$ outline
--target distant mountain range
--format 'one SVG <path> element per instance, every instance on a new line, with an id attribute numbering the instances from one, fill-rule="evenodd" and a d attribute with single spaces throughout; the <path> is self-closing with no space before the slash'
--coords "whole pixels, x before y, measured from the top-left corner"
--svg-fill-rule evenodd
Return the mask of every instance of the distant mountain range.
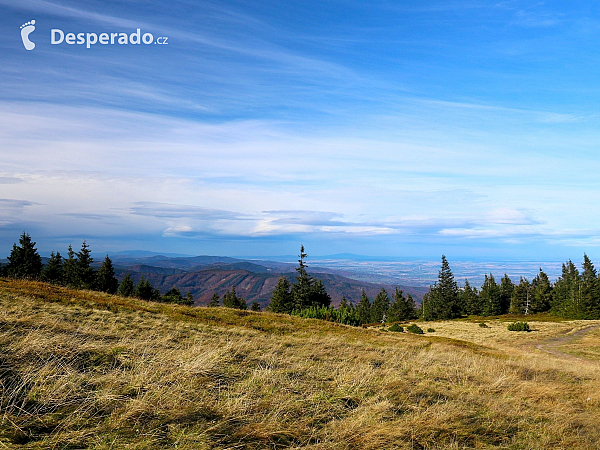
<path id="1" fill-rule="evenodd" d="M 136 284 L 142 276 L 146 278 L 163 293 L 175 286 L 184 293 L 190 292 L 196 300 L 196 305 L 205 305 L 215 292 L 221 296 L 228 290 L 235 286 L 236 292 L 249 303 L 256 301 L 264 307 L 268 304 L 272 292 L 280 277 L 284 276 L 293 281 L 295 276 L 295 265 L 287 263 L 257 260 L 243 260 L 234 258 L 213 256 L 175 257 L 160 255 L 149 256 L 125 254 L 116 254 L 112 256 L 118 280 L 122 279 L 126 273 L 130 273 Z M 320 267 L 308 272 L 322 280 L 335 305 L 339 304 L 343 296 L 356 304 L 360 299 L 363 288 L 371 300 L 384 287 L 391 296 L 396 286 L 375 284 L 348 278 L 331 269 Z M 427 290 L 422 287 L 398 286 L 403 291 L 412 295 L 418 302 Z"/>

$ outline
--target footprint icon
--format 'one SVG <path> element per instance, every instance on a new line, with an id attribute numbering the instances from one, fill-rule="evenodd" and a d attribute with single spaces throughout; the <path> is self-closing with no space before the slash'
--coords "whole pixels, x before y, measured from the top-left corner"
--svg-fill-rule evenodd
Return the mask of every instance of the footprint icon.
<path id="1" fill-rule="evenodd" d="M 32 50 L 35 48 L 35 44 L 29 40 L 29 36 L 35 29 L 35 20 L 31 20 L 31 21 L 26 23 L 21 26 L 21 34 L 22 40 L 26 50 Z"/>

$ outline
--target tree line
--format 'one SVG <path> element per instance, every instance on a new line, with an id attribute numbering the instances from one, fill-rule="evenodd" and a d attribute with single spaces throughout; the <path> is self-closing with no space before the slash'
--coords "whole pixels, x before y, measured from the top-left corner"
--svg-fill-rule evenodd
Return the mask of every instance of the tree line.
<path id="1" fill-rule="evenodd" d="M 44 265 L 33 241 L 28 233 L 23 232 L 19 240 L 19 244 L 15 243 L 8 258 L 8 264 L 0 266 L 0 276 L 14 278 L 38 280 L 70 287 L 76 289 L 86 289 L 121 295 L 125 297 L 136 297 L 140 299 L 187 305 L 194 305 L 193 296 L 189 293 L 184 297 L 178 288 L 174 287 L 163 295 L 151 285 L 149 281 L 142 277 L 136 287 L 129 273 L 125 276 L 120 284 L 117 280 L 112 262 L 107 254 L 97 271 L 92 265 L 94 261 L 89 245 L 84 239 L 81 248 L 77 253 L 69 244 L 66 259 L 58 252 L 52 252 L 48 262 Z"/>
<path id="2" fill-rule="evenodd" d="M 442 265 L 438 275 L 438 281 L 432 285 L 423 300 L 421 314 L 424 320 L 454 319 L 463 316 L 495 316 L 505 314 L 517 314 L 524 315 L 540 313 L 550 313 L 564 318 L 575 319 L 600 319 L 600 278 L 591 260 L 585 253 L 581 272 L 571 260 L 562 264 L 562 274 L 555 283 L 551 282 L 547 274 L 540 268 L 539 273 L 530 281 L 526 278 L 521 277 L 517 285 L 505 274 L 498 283 L 492 274 L 486 275 L 482 287 L 478 289 L 465 280 L 464 287 L 460 288 L 455 280 L 446 257 L 442 254 Z"/>

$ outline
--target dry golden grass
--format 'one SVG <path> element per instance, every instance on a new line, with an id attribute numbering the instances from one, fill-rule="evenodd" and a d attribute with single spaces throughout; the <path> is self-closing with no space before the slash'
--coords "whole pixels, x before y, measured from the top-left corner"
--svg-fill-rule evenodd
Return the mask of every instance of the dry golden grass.
<path id="1" fill-rule="evenodd" d="M 482 329 L 474 322 L 442 322 L 430 324 L 437 331 L 423 336 L 354 328 L 274 314 L 164 305 L 88 292 L 72 291 L 39 283 L 0 280 L 0 446 L 12 448 L 112 448 L 253 449 L 286 448 L 336 449 L 425 448 L 597 449 L 600 441 L 600 400 L 599 367 L 594 360 L 565 360 L 535 348 L 535 343 L 580 326 L 579 322 L 535 323 L 536 333 L 509 333 L 505 324 L 489 323 L 491 329 Z M 576 341 L 585 349 L 585 339 L 593 339 L 589 356 L 595 358 L 596 335 Z"/>

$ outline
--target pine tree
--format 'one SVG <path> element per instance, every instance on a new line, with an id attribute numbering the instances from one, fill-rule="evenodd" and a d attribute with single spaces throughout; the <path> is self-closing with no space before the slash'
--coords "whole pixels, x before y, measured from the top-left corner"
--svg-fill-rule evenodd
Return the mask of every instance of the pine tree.
<path id="1" fill-rule="evenodd" d="M 341 310 L 345 310 L 349 308 L 349 305 L 347 300 L 345 296 L 343 296 L 339 306 L 340 311 Z"/>
<path id="2" fill-rule="evenodd" d="M 515 287 L 513 283 L 506 273 L 501 280 L 500 287 L 500 296 L 501 314 L 505 314 L 508 313 L 510 306 L 513 293 Z"/>
<path id="3" fill-rule="evenodd" d="M 387 317 L 387 313 L 390 306 L 390 302 L 389 295 L 383 287 L 375 298 L 371 307 L 371 323 L 382 323 L 386 321 Z"/>
<path id="4" fill-rule="evenodd" d="M 23 232 L 19 240 L 19 246 L 15 243 L 8 259 L 9 261 L 6 268 L 7 276 L 14 278 L 36 279 L 40 277 L 43 265 L 40 255 L 35 247 L 36 243 L 32 241 L 29 233 Z"/>
<path id="5" fill-rule="evenodd" d="M 409 294 L 405 297 L 402 290 L 396 288 L 393 300 L 389 308 L 387 319 L 388 322 L 395 322 L 413 319 L 417 318 L 417 315 L 415 303 L 411 295 Z"/>
<path id="6" fill-rule="evenodd" d="M 470 285 L 468 279 L 465 279 L 465 284 L 464 288 L 460 291 L 459 295 L 461 307 L 463 312 L 467 315 L 471 315 L 478 316 L 482 315 L 483 309 L 480 299 L 479 295 L 478 290 Z"/>
<path id="7" fill-rule="evenodd" d="M 129 273 L 127 273 L 121 282 L 118 288 L 118 295 L 125 297 L 133 297 L 136 293 L 135 285 Z"/>
<path id="8" fill-rule="evenodd" d="M 326 307 L 330 306 L 331 302 L 331 298 L 328 293 L 327 293 L 322 281 L 319 279 L 313 279 L 313 283 L 310 294 L 310 307 Z"/>
<path id="9" fill-rule="evenodd" d="M 212 296 L 211 299 L 207 305 L 207 307 L 219 307 L 220 305 L 220 299 L 219 295 L 215 292 Z"/>
<path id="10" fill-rule="evenodd" d="M 313 291 L 313 279 L 307 272 L 306 267 L 307 267 L 304 261 L 308 255 L 305 252 L 304 246 L 302 244 L 298 261 L 299 265 L 296 269 L 297 272 L 296 281 L 291 287 L 291 291 L 294 301 L 294 309 L 299 310 L 313 306 L 311 299 Z"/>
<path id="11" fill-rule="evenodd" d="M 479 295 L 483 310 L 482 313 L 485 316 L 494 316 L 502 314 L 502 309 L 500 292 L 500 288 L 496 282 L 492 274 L 490 274 L 489 277 L 485 274 L 485 279 Z"/>
<path id="12" fill-rule="evenodd" d="M 250 311 L 260 312 L 261 310 L 260 304 L 258 302 L 254 301 L 251 305 Z"/>
<path id="13" fill-rule="evenodd" d="M 562 265 L 562 274 L 556 282 L 552 291 L 551 310 L 558 315 L 562 317 L 574 319 L 585 319 L 587 315 L 583 306 L 582 293 L 583 280 L 576 266 L 570 259 L 567 263 Z"/>
<path id="14" fill-rule="evenodd" d="M 53 253 L 52 251 L 50 259 L 44 268 L 41 275 L 42 280 L 53 283 L 63 283 L 64 277 L 63 259 L 59 252 Z"/>
<path id="15" fill-rule="evenodd" d="M 438 276 L 438 282 L 432 286 L 424 298 L 422 306 L 422 312 L 424 320 L 442 320 L 460 317 L 461 311 L 461 307 L 459 301 L 458 288 L 446 257 L 442 254 L 442 266 Z"/>
<path id="16" fill-rule="evenodd" d="M 77 272 L 79 284 L 76 286 L 85 289 L 93 289 L 94 287 L 96 275 L 94 269 L 91 265 L 93 262 L 91 255 L 90 247 L 84 239 L 81 249 L 77 254 Z"/>
<path id="17" fill-rule="evenodd" d="M 519 284 L 515 286 L 511 300 L 511 303 L 509 309 L 509 313 L 514 314 L 530 314 L 531 310 L 530 306 L 532 294 L 531 285 L 528 280 L 521 277 Z"/>
<path id="18" fill-rule="evenodd" d="M 76 255 L 72 248 L 72 245 L 69 245 L 68 250 L 68 258 L 64 262 L 64 283 L 69 286 L 75 287 L 80 285 L 79 277 L 77 268 L 78 266 Z"/>
<path id="19" fill-rule="evenodd" d="M 96 276 L 96 287 L 99 291 L 106 292 L 110 294 L 115 294 L 119 286 L 118 280 L 115 277 L 114 266 L 113 268 L 112 261 L 107 254 L 103 263 L 99 269 Z"/>
<path id="20" fill-rule="evenodd" d="M 361 324 L 366 324 L 370 323 L 371 317 L 371 303 L 363 288 L 361 299 L 358 304 L 356 310 L 357 315 L 359 320 Z"/>
<path id="21" fill-rule="evenodd" d="M 278 313 L 285 313 L 290 314 L 294 308 L 294 299 L 290 289 L 290 284 L 287 278 L 281 276 L 271 296 L 270 303 L 268 309 L 273 312 Z"/>
<path id="22" fill-rule="evenodd" d="M 150 281 L 142 276 L 137 286 L 135 296 L 143 300 L 149 301 L 153 300 L 157 300 L 160 298 L 160 294 L 158 292 L 158 297 L 156 291 L 150 283 Z"/>

